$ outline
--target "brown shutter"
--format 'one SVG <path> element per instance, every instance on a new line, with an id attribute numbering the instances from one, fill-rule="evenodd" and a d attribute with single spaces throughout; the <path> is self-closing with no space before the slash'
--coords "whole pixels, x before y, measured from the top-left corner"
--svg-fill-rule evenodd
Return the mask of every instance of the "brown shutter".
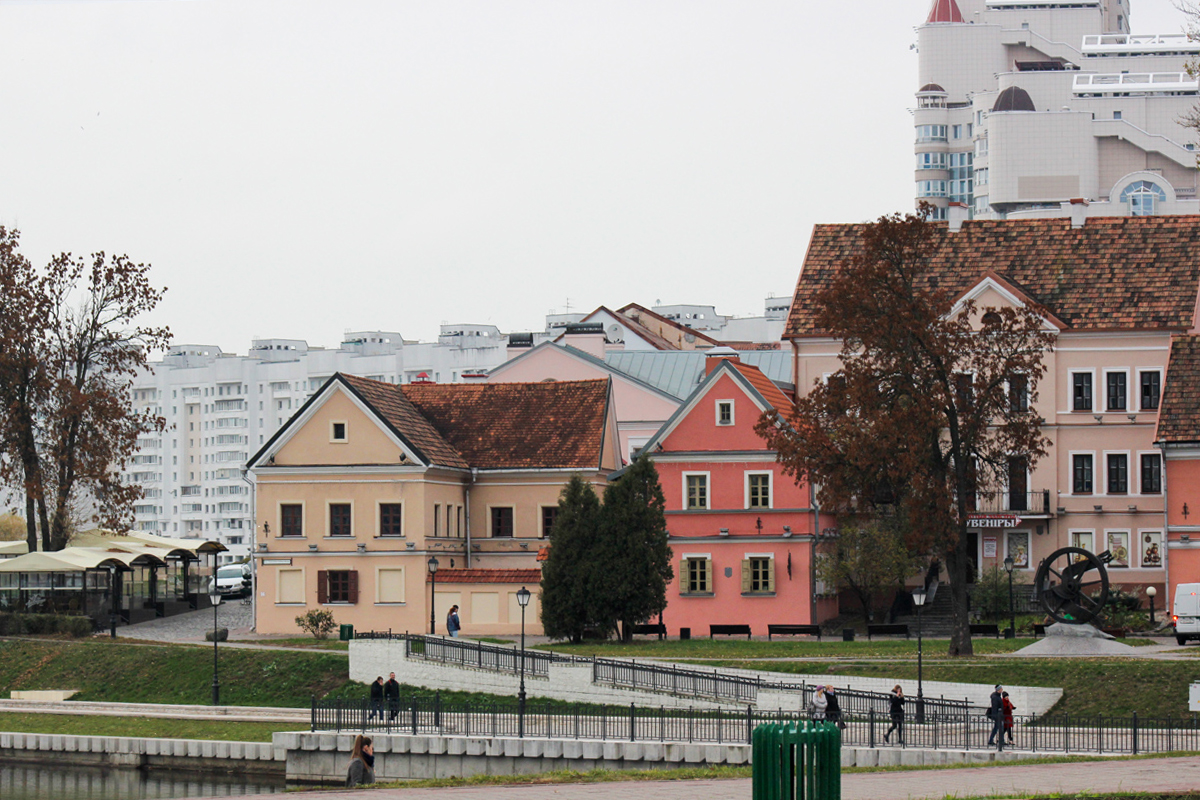
<path id="1" fill-rule="evenodd" d="M 747 593 L 751 592 L 751 562 L 747 559 L 743 559 L 741 563 L 741 589 L 742 593 Z"/>
<path id="2" fill-rule="evenodd" d="M 324 604 L 328 603 L 328 572 L 324 570 L 320 570 L 317 574 L 318 579 L 317 596 L 318 604 Z"/>
<path id="3" fill-rule="evenodd" d="M 358 572 L 353 570 L 348 572 L 348 602 L 351 604 L 356 604 L 358 600 L 359 588 Z"/>
<path id="4" fill-rule="evenodd" d="M 775 558 L 767 559 L 767 585 L 766 590 L 769 592 L 775 592 Z"/>
<path id="5" fill-rule="evenodd" d="M 713 572 L 711 559 L 705 559 L 703 563 L 703 572 L 705 584 L 705 591 L 710 593 L 715 592 L 715 587 L 713 583 Z"/>

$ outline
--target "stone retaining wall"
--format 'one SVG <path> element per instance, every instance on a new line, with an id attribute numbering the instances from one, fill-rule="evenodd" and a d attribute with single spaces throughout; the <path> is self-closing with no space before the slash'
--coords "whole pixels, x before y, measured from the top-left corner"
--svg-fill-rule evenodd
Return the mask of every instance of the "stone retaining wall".
<path id="1" fill-rule="evenodd" d="M 280 774 L 284 772 L 285 751 L 271 743 L 260 743 L 202 740 L 88 736 L 0 732 L 0 761 L 46 764 L 69 764 L 114 767 L 207 771 L 239 771 L 245 773 Z"/>

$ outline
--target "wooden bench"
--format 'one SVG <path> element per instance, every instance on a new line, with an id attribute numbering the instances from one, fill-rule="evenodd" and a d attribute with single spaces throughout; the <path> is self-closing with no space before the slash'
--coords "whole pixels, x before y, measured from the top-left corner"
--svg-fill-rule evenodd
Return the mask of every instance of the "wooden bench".
<path id="1" fill-rule="evenodd" d="M 665 638 L 667 633 L 665 624 L 644 624 L 632 626 L 632 635 L 656 635 L 660 640 Z"/>
<path id="2" fill-rule="evenodd" d="M 1035 638 L 1040 636 L 1044 636 L 1046 632 L 1046 624 L 1038 624 L 1036 623 L 1032 625 Z"/>
<path id="3" fill-rule="evenodd" d="M 820 641 L 821 637 L 821 630 L 819 625 L 807 624 L 768 624 L 768 638 L 770 642 L 773 635 L 815 635 Z"/>
<path id="4" fill-rule="evenodd" d="M 868 638 L 870 641 L 873 635 L 898 635 L 903 634 L 906 638 L 910 638 L 909 627 L 904 624 L 868 624 L 867 629 Z"/>
<path id="5" fill-rule="evenodd" d="M 752 636 L 751 626 L 747 624 L 710 624 L 710 640 L 716 635 L 745 635 L 749 640 Z"/>
<path id="6" fill-rule="evenodd" d="M 972 636 L 979 635 L 981 636 L 992 635 L 996 638 L 1000 638 L 1000 630 L 998 624 L 970 624 L 970 633 Z"/>

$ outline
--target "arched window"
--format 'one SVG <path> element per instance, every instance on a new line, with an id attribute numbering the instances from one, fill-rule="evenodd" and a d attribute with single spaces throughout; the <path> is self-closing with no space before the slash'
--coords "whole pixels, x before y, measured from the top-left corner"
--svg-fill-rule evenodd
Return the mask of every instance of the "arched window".
<path id="1" fill-rule="evenodd" d="M 1128 203 L 1131 215 L 1136 216 L 1150 216 L 1156 214 L 1156 202 L 1166 200 L 1166 194 L 1164 190 L 1153 182 L 1142 180 L 1131 182 L 1120 194 L 1120 202 Z"/>

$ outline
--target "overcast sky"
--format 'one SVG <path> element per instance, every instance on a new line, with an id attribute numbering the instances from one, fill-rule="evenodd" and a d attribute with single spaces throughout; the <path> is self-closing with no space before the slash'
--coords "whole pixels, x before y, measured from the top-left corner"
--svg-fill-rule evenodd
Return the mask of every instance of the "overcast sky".
<path id="1" fill-rule="evenodd" d="M 488 322 L 508 331 L 540 329 L 547 312 L 662 301 L 716 304 L 720 313 L 760 314 L 767 293 L 791 293 L 814 223 L 858 221 L 912 207 L 912 116 L 916 75 L 915 26 L 924 20 L 930 0 L 691 0 L 336 2 L 221 0 L 0 0 L 0 225 L 20 227 L 25 255 L 42 264 L 56 251 L 123 253 L 154 266 L 153 279 L 170 290 L 154 322 L 170 324 L 178 342 L 205 343 L 244 353 L 252 336 L 294 337 L 333 347 L 347 328 L 397 330 L 408 338 L 433 339 L 441 322 Z M 1134 32 L 1178 32 L 1184 22 L 1169 0 L 1133 0 Z"/>

